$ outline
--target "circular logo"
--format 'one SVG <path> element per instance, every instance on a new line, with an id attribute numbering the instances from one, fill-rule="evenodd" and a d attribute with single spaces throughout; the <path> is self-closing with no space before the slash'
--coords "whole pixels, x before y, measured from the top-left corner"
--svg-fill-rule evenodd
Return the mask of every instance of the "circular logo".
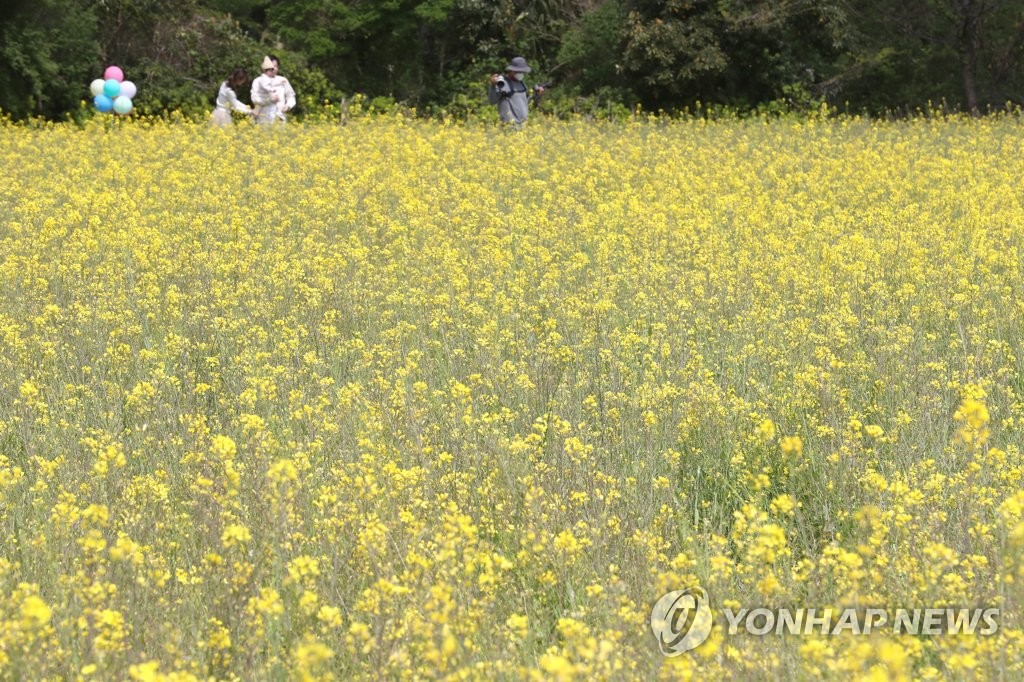
<path id="1" fill-rule="evenodd" d="M 661 597 L 652 609 L 650 622 L 652 630 L 658 639 L 661 652 L 666 656 L 672 657 L 695 648 L 706 640 L 710 632 L 712 624 L 712 616 L 706 591 L 699 587 L 693 587 L 683 590 L 679 590 L 668 593 Z"/>

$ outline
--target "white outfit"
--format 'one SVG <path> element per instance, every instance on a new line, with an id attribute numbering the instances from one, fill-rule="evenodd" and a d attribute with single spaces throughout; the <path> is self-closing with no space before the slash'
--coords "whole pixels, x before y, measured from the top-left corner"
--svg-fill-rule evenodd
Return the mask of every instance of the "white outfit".
<path id="1" fill-rule="evenodd" d="M 229 87 L 227 80 L 220 85 L 216 101 L 216 105 L 212 115 L 212 121 L 215 125 L 226 126 L 233 124 L 231 112 L 232 110 L 244 113 L 251 113 L 250 107 L 238 100 L 237 96 L 233 89 Z"/>
<path id="2" fill-rule="evenodd" d="M 254 107 L 257 107 L 257 122 L 263 124 L 272 123 L 276 121 L 285 121 L 285 113 L 294 108 L 296 101 L 295 93 L 287 78 L 277 75 L 272 77 L 265 74 L 262 74 L 253 81 L 251 93 L 251 97 Z"/>

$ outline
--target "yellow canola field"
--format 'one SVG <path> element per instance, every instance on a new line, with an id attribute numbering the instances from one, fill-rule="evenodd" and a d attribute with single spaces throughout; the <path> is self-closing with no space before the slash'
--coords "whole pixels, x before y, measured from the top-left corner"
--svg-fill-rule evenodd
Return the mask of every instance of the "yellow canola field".
<path id="1" fill-rule="evenodd" d="M 4 679 L 730 679 L 1020 679 L 1024 674 L 1024 503 L 1021 444 L 1024 438 L 1024 128 L 1010 117 L 874 123 L 865 120 L 599 123 L 532 122 L 523 133 L 393 118 L 263 130 L 130 121 L 77 128 L 0 126 L 0 517 L 0 675 Z M 1000 628 L 990 635 L 856 634 L 730 634 L 724 609 L 998 607 Z M 715 624 L 707 641 L 692 651 L 665 658 L 650 625 L 651 608 L 664 593 L 696 586 L 709 593 Z"/>

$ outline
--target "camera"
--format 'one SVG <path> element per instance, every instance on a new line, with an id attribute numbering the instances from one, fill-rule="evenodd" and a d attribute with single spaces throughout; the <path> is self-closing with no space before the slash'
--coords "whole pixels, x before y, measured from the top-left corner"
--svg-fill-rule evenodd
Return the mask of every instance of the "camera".
<path id="1" fill-rule="evenodd" d="M 494 86 L 497 92 L 503 97 L 509 97 L 513 94 L 511 86 L 504 76 L 499 76 L 494 83 Z"/>

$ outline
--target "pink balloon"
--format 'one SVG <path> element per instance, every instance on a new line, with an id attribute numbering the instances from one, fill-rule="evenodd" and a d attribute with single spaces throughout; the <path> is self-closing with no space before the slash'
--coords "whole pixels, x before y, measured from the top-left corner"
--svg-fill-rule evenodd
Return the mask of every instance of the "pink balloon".
<path id="1" fill-rule="evenodd" d="M 104 72 L 104 79 L 108 80 L 112 79 L 120 82 L 124 80 L 124 73 L 120 67 L 112 65 L 106 68 Z"/>

